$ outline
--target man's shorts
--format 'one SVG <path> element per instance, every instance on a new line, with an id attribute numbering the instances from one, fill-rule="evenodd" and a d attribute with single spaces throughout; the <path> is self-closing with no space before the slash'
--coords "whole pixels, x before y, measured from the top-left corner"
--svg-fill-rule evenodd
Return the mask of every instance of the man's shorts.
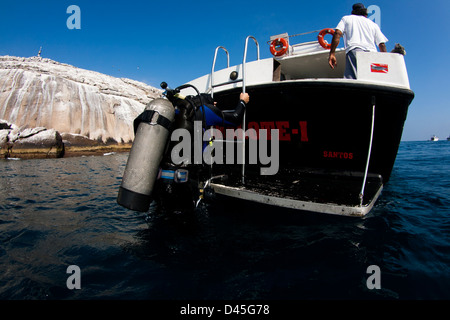
<path id="1" fill-rule="evenodd" d="M 347 79 L 356 79 L 357 69 L 356 52 L 360 51 L 364 51 L 365 50 L 358 48 L 357 48 L 350 50 L 346 55 L 346 65 L 344 74 L 344 78 Z"/>

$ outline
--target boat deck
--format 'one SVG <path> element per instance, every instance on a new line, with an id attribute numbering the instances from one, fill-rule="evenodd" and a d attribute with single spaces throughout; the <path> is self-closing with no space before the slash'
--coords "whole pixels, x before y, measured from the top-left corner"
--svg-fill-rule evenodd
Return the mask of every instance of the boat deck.
<path id="1" fill-rule="evenodd" d="M 308 211 L 351 216 L 363 216 L 369 212 L 381 192 L 383 185 L 381 177 L 377 175 L 369 175 L 366 182 L 362 206 L 359 195 L 361 191 L 363 175 L 348 172 L 329 176 L 329 173 L 305 172 L 298 173 L 291 172 L 288 179 L 286 175 L 283 179 L 275 179 L 268 177 L 247 178 L 244 185 L 240 181 L 229 179 L 222 182 L 217 181 L 211 185 L 216 194 L 277 206 Z"/>

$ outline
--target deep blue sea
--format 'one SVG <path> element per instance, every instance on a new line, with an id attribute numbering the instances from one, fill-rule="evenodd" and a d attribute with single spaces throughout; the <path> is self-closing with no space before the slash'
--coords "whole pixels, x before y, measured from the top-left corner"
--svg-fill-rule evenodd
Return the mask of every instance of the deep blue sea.
<path id="1" fill-rule="evenodd" d="M 348 218 L 294 211 L 234 202 L 203 206 L 190 218 L 168 218 L 152 209 L 147 213 L 138 213 L 123 208 L 115 202 L 128 154 L 37 160 L 0 160 L 0 300 L 155 299 L 236 300 L 383 299 L 450 299 L 450 141 L 427 142 L 402 142 L 391 179 L 371 213 L 363 218 Z M 73 265 L 79 266 L 80 289 L 69 289 L 67 268 Z M 377 266 L 380 289 L 368 289 L 369 266 Z"/>

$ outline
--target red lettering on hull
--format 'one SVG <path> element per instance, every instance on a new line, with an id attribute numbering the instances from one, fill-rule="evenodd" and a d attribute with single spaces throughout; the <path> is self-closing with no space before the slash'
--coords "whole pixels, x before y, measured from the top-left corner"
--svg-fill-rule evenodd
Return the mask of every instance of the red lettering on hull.
<path id="1" fill-rule="evenodd" d="M 323 157 L 325 158 L 340 159 L 349 160 L 353 160 L 353 153 L 347 152 L 326 151 L 325 151 L 323 151 Z"/>
<path id="2" fill-rule="evenodd" d="M 259 138 L 260 130 L 264 129 L 267 130 L 267 139 L 271 141 L 271 129 L 279 129 L 279 141 L 291 141 L 293 135 L 300 135 L 300 141 L 305 142 L 309 141 L 307 129 L 307 121 L 299 121 L 299 128 L 290 128 L 290 121 L 263 121 L 259 122 L 251 121 L 247 125 L 246 136 L 247 134 L 247 139 L 254 140 L 258 140 Z M 227 128 L 220 126 L 214 127 L 221 131 L 225 138 L 226 130 Z M 242 134 L 238 132 L 237 139 L 242 139 Z M 237 127 L 241 129 L 241 126 Z M 247 129 L 255 129 L 253 130 L 249 130 Z"/>
<path id="3" fill-rule="evenodd" d="M 300 124 L 301 134 L 301 140 L 302 142 L 306 142 L 308 141 L 307 126 L 307 122 L 305 121 L 300 121 L 299 124 Z"/>

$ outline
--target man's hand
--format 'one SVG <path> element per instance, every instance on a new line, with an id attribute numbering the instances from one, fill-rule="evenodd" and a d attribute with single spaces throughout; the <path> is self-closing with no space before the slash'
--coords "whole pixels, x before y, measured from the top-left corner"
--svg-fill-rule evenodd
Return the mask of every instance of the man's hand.
<path id="1" fill-rule="evenodd" d="M 334 69 L 337 65 L 337 60 L 334 53 L 330 53 L 329 57 L 328 62 L 331 68 Z"/>
<path id="2" fill-rule="evenodd" d="M 244 101 L 246 105 L 249 101 L 249 97 L 248 93 L 241 93 L 240 96 L 240 100 Z"/>

